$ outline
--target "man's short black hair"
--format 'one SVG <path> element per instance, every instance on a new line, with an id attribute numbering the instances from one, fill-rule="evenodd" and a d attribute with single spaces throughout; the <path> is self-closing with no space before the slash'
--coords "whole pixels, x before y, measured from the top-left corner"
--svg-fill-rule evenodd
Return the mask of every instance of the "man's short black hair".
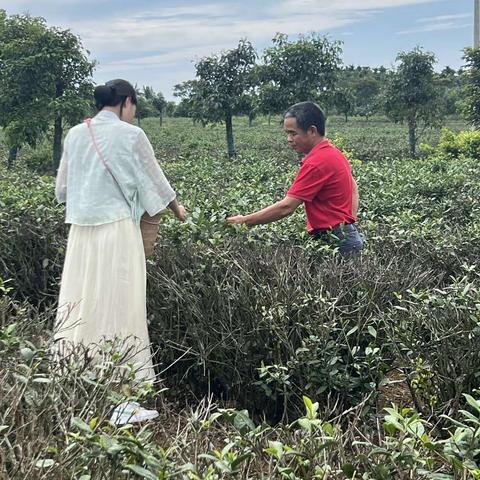
<path id="1" fill-rule="evenodd" d="M 311 126 L 315 126 L 318 132 L 321 136 L 325 136 L 325 116 L 322 110 L 316 103 L 309 101 L 305 101 L 296 104 L 290 107 L 284 114 L 284 118 L 295 118 L 299 128 L 306 132 Z"/>

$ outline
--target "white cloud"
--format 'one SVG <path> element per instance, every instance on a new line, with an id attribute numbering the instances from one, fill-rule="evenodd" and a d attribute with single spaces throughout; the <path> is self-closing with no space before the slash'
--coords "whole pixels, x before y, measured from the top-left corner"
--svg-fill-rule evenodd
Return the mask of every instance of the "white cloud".
<path id="1" fill-rule="evenodd" d="M 423 18 L 417 20 L 417 23 L 423 23 L 444 22 L 453 21 L 455 20 L 469 18 L 473 18 L 473 15 L 470 13 L 465 13 L 461 14 L 443 15 L 439 16 Z"/>
<path id="2" fill-rule="evenodd" d="M 153 0 L 150 7 L 142 9 L 122 8 L 111 9 L 117 16 L 111 16 L 108 22 L 94 16 L 79 21 L 69 16 L 68 6 L 86 4 L 85 8 L 89 10 L 94 2 L 99 2 L 103 8 L 113 5 L 113 0 L 62 0 L 61 6 L 52 13 L 53 22 L 45 15 L 50 23 L 66 28 L 70 28 L 81 37 L 85 46 L 99 62 L 95 78 L 103 80 L 122 74 L 140 82 L 144 78 L 179 78 L 172 72 L 183 72 L 187 78 L 192 78 L 192 61 L 220 50 L 234 47 L 240 38 L 248 38 L 255 45 L 266 45 L 277 31 L 292 35 L 313 31 L 327 33 L 334 29 L 341 29 L 336 38 L 351 35 L 351 26 L 375 17 L 378 13 L 391 8 L 441 2 L 445 0 L 330 0 L 326 3 L 319 0 L 278 0 L 274 2 L 258 2 L 254 13 L 243 0 L 208 0 L 202 4 L 197 3 L 175 7 L 163 7 L 161 2 Z M 0 0 L 1 8 L 6 8 L 8 13 L 17 13 L 31 8 L 33 13 L 53 11 L 59 0 Z M 415 25 L 417 31 L 440 26 L 444 28 L 462 28 L 453 25 L 466 16 L 459 14 L 425 19 L 424 24 Z"/>
<path id="3" fill-rule="evenodd" d="M 468 28 L 470 28 L 474 25 L 471 23 L 465 23 L 459 24 L 452 22 L 442 22 L 438 23 L 433 23 L 424 25 L 420 27 L 401 31 L 397 32 L 397 34 L 402 35 L 417 33 L 428 32 L 442 31 L 449 30 L 454 30 Z"/>
<path id="4" fill-rule="evenodd" d="M 163 7 L 159 9 L 141 12 L 133 15 L 133 18 L 140 20 L 164 19 L 163 20 L 175 18 L 182 18 L 187 16 L 198 17 L 220 17 L 229 15 L 232 11 L 230 7 L 223 3 L 209 3 L 211 4 L 189 5 L 174 7 Z"/>
<path id="5" fill-rule="evenodd" d="M 258 41 L 268 41 L 279 31 L 289 34 L 311 31 L 326 31 L 351 24 L 358 20 L 346 16 L 315 18 L 309 15 L 281 16 L 269 17 L 259 16 L 251 21 L 243 18 L 238 8 L 237 12 L 231 8 L 226 12 L 220 4 L 217 12 L 224 12 L 223 15 L 211 16 L 216 10 L 213 4 L 204 12 L 201 7 L 196 12 L 194 8 L 188 9 L 189 15 L 174 16 L 172 10 L 166 13 L 161 11 L 114 19 L 108 23 L 87 21 L 76 22 L 70 25 L 74 31 L 80 35 L 86 47 L 92 52 L 93 56 L 102 56 L 107 53 L 115 58 L 122 53 L 124 62 L 137 57 L 143 62 L 144 52 L 154 52 L 157 59 L 162 57 L 169 60 L 187 61 L 212 52 L 235 46 L 240 38 L 246 37 L 254 43 Z"/>
<path id="6" fill-rule="evenodd" d="M 326 5 L 317 0 L 282 0 L 279 7 L 291 11 L 298 11 L 302 9 L 312 12 L 319 12 L 323 11 L 332 13 L 345 11 L 350 12 L 368 11 L 375 10 L 420 4 L 431 3 L 437 2 L 442 0 L 354 0 L 332 0 Z"/>
<path id="7" fill-rule="evenodd" d="M 420 18 L 415 21 L 416 26 L 397 32 L 400 35 L 404 35 L 416 33 L 440 31 L 462 29 L 472 27 L 473 23 L 472 22 L 466 23 L 465 19 L 473 19 L 473 13 L 460 13 L 456 14 L 442 15 Z"/>
<path id="8" fill-rule="evenodd" d="M 111 59 L 120 62 L 134 64 L 136 57 L 142 65 L 143 58 L 151 55 L 155 57 L 154 61 L 164 60 L 170 63 L 176 58 L 178 62 L 191 60 L 214 51 L 235 46 L 239 39 L 246 37 L 253 42 L 267 43 L 278 31 L 289 34 L 313 31 L 325 32 L 357 23 L 375 14 L 377 10 L 399 6 L 434 2 L 438 0 L 332 0 L 326 5 L 318 0 L 278 0 L 272 8 L 266 5 L 258 7 L 255 17 L 246 19 L 244 3 L 237 1 L 213 1 L 207 3 L 172 7 L 157 6 L 127 15 L 119 8 L 117 17 L 111 17 L 107 23 L 102 19 L 97 20 L 90 18 L 78 21 L 71 21 L 61 26 L 70 28 L 81 36 L 85 46 L 91 51 L 93 57 L 103 59 L 103 65 Z M 34 5 L 36 10 L 41 6 L 52 6 L 59 0 L 41 0 L 34 3 L 30 0 L 0 0 L 11 4 L 15 3 L 15 10 Z M 80 4 L 82 0 L 63 0 L 62 9 L 71 4 Z M 110 0 L 96 0 L 105 4 Z"/>
<path id="9" fill-rule="evenodd" d="M 0 9 L 4 9 L 10 14 L 14 14 L 28 12 L 34 9 L 37 11 L 44 9 L 59 8 L 65 9 L 73 5 L 85 5 L 87 0 L 39 0 L 35 1 L 29 0 L 0 0 Z M 111 0 L 95 0 L 95 3 L 106 3 Z"/>
<path id="10" fill-rule="evenodd" d="M 313 31 L 328 33 L 333 29 L 347 27 L 366 20 L 384 9 L 407 5 L 430 3 L 442 0 L 331 0 L 328 4 L 315 0 L 278 0 L 275 5 L 263 4 L 251 19 L 246 17 L 244 4 L 237 1 L 226 2 L 212 0 L 208 3 L 175 7 L 157 7 L 112 19 L 108 22 L 81 21 L 70 25 L 81 37 L 94 58 L 100 59 L 96 77 L 119 74 L 138 79 L 144 76 L 144 71 L 158 71 L 161 77 L 168 76 L 170 71 L 182 69 L 190 74 L 185 78 L 191 78 L 193 71 L 192 61 L 221 50 L 234 47 L 240 38 L 248 38 L 255 45 L 268 43 L 278 31 L 291 35 Z M 351 31 L 347 30 L 338 37 L 349 35 Z"/>

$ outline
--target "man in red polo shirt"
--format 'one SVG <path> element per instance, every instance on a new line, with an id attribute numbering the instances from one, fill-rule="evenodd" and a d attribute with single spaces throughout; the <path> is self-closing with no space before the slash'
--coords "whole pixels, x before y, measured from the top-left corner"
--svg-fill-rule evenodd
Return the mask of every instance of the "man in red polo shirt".
<path id="1" fill-rule="evenodd" d="M 253 225 L 270 223 L 292 214 L 299 205 L 304 203 L 307 219 L 307 231 L 315 237 L 330 239 L 339 246 L 340 254 L 347 256 L 359 252 L 363 247 L 363 241 L 354 224 L 358 207 L 358 191 L 356 183 L 352 176 L 349 163 L 345 156 L 325 138 L 325 117 L 319 106 L 312 102 L 302 102 L 289 107 L 284 117 L 284 126 L 290 146 L 299 153 L 306 154 L 295 179 L 284 199 L 257 212 L 247 215 L 239 215 L 227 218 L 227 223 Z"/>

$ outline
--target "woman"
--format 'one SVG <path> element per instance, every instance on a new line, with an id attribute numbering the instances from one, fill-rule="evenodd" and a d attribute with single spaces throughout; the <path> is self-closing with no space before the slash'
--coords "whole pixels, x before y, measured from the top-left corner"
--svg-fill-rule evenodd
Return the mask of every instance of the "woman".
<path id="1" fill-rule="evenodd" d="M 91 120 L 73 127 L 66 136 L 56 183 L 56 197 L 59 202 L 66 202 L 66 223 L 71 224 L 61 284 L 55 337 L 62 350 L 73 344 L 96 345 L 104 339 L 125 339 L 125 349 L 131 349 L 135 352 L 131 361 L 136 365 L 138 379 L 154 380 L 146 315 L 146 275 L 145 256 L 140 227 L 140 219 L 145 212 L 152 216 L 168 207 L 181 222 L 185 220 L 185 209 L 177 202 L 175 193 L 169 184 L 156 160 L 152 147 L 143 130 L 130 124 L 135 118 L 137 99 L 135 90 L 128 81 L 117 79 L 96 87 L 94 94 L 99 113 Z"/>

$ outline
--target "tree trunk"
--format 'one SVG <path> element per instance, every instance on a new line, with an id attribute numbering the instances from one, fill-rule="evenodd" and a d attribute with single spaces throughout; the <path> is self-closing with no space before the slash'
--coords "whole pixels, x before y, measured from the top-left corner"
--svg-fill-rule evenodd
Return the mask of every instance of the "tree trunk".
<path id="1" fill-rule="evenodd" d="M 248 119 L 249 123 L 249 127 L 252 127 L 253 125 L 254 115 L 251 113 L 249 113 Z"/>
<path id="2" fill-rule="evenodd" d="M 413 159 L 416 157 L 416 145 L 417 141 L 416 136 L 416 123 L 414 120 L 410 120 L 408 124 L 409 135 L 409 139 L 410 153 Z"/>
<path id="3" fill-rule="evenodd" d="M 271 123 L 271 113 L 269 113 L 268 116 L 268 124 L 270 127 Z"/>
<path id="4" fill-rule="evenodd" d="M 62 146 L 62 136 L 63 132 L 62 121 L 62 117 L 60 116 L 55 119 L 54 128 L 53 156 L 53 172 L 56 173 L 58 169 L 60 163 Z"/>
<path id="5" fill-rule="evenodd" d="M 17 157 L 18 151 L 18 146 L 14 145 L 16 146 L 12 146 L 9 150 L 9 154 L 7 162 L 7 168 L 9 169 L 13 168 L 14 165 Z"/>
<path id="6" fill-rule="evenodd" d="M 59 167 L 62 151 L 62 137 L 63 133 L 62 120 L 62 115 L 57 112 L 54 124 L 53 154 L 52 163 L 52 169 L 53 173 L 56 173 Z M 58 101 L 63 96 L 64 90 L 64 86 L 61 79 L 56 82 L 55 88 L 56 87 L 55 97 Z"/>
<path id="7" fill-rule="evenodd" d="M 232 120 L 232 116 L 230 112 L 229 111 L 226 115 L 225 121 L 226 127 L 226 134 L 228 153 L 228 157 L 231 159 L 235 157 L 236 155 L 234 143 L 233 130 Z"/>
<path id="8" fill-rule="evenodd" d="M 349 122 L 348 121 L 348 115 L 349 114 L 345 113 L 345 123 Z"/>
<path id="9" fill-rule="evenodd" d="M 163 114 L 164 113 L 160 112 L 159 120 L 160 126 L 161 128 L 163 125 Z"/>
<path id="10" fill-rule="evenodd" d="M 137 118 L 139 128 L 141 125 L 141 117 L 139 116 Z"/>

